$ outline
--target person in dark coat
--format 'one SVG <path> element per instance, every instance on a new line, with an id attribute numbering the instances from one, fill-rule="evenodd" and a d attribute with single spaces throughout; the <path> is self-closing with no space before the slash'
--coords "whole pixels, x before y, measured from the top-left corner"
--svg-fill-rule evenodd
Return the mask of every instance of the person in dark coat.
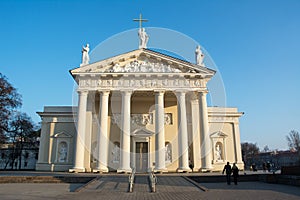
<path id="1" fill-rule="evenodd" d="M 235 163 L 234 163 L 232 168 L 232 172 L 234 180 L 234 184 L 237 185 L 237 179 L 239 175 L 238 172 L 239 174 L 239 170 Z"/>
<path id="2" fill-rule="evenodd" d="M 223 171 L 222 172 L 223 175 L 225 170 L 226 173 L 226 177 L 227 183 L 229 186 L 231 182 L 231 176 L 232 170 L 230 165 L 228 161 L 227 163 L 224 167 Z"/>

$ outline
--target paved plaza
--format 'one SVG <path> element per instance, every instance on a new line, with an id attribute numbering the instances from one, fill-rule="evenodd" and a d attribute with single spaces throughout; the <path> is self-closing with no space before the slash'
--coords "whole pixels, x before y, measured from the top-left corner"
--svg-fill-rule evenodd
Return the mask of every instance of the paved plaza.
<path id="1" fill-rule="evenodd" d="M 85 184 L 49 183 L 14 183 L 0 184 L 0 195 L 1 199 L 22 199 L 26 200 L 45 199 L 103 199 L 107 200 L 114 199 L 168 199 L 172 200 L 193 199 L 250 199 L 261 200 L 269 199 L 292 200 L 300 199 L 300 189 L 299 187 L 276 184 L 270 184 L 259 182 L 241 182 L 237 185 L 228 185 L 224 182 L 220 183 L 196 183 L 190 180 L 186 177 L 178 176 L 158 176 L 157 191 L 156 193 L 151 193 L 148 184 L 148 180 L 146 175 L 136 175 L 134 189 L 133 193 L 128 193 L 128 176 L 112 175 L 107 175 L 105 176 L 99 176 L 88 184 L 84 185 Z"/>

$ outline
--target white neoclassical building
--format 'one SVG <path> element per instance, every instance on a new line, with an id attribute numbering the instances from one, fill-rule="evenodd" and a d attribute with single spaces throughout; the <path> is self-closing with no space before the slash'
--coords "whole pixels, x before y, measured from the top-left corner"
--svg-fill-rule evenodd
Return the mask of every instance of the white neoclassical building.
<path id="1" fill-rule="evenodd" d="M 82 64 L 70 72 L 78 85 L 78 107 L 44 107 L 44 112 L 38 112 L 42 119 L 42 128 L 37 170 L 81 172 L 130 172 L 134 169 L 138 172 L 156 171 L 161 172 L 174 172 L 207 171 L 221 171 L 226 162 L 236 163 L 243 170 L 240 141 L 239 120 L 243 113 L 234 108 L 208 107 L 207 102 L 207 83 L 214 75 L 216 71 L 206 68 L 203 64 L 203 55 L 199 46 L 196 50 L 196 64 L 192 63 L 155 51 L 146 48 L 147 41 L 140 38 L 140 48 L 136 50 L 93 63 L 89 64 L 88 51 L 88 45 L 84 48 Z"/>

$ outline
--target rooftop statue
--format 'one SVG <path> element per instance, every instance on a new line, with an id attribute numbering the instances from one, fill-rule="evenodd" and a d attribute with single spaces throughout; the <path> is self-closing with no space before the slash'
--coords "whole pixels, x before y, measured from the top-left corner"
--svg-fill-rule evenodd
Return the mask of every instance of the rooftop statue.
<path id="1" fill-rule="evenodd" d="M 200 46 L 199 45 L 196 47 L 195 54 L 196 60 L 196 64 L 200 66 L 204 66 L 203 59 L 204 61 L 204 55 L 201 50 Z"/>
<path id="2" fill-rule="evenodd" d="M 133 21 L 139 22 L 139 29 L 138 33 L 139 39 L 139 49 L 143 48 L 147 48 L 147 44 L 149 39 L 149 37 L 146 32 L 144 27 L 143 29 L 142 26 L 142 22 L 146 22 L 148 21 L 147 19 L 143 19 L 141 14 L 140 13 L 139 19 L 133 19 Z"/>
<path id="3" fill-rule="evenodd" d="M 80 66 L 83 66 L 89 64 L 90 59 L 89 56 L 89 44 L 86 44 L 85 48 L 83 45 L 82 52 L 82 62 Z"/>
<path id="4" fill-rule="evenodd" d="M 143 48 L 147 48 L 147 44 L 149 39 L 149 37 L 146 32 L 145 29 L 146 28 L 140 28 L 138 33 L 140 41 L 139 43 L 139 47 L 140 49 Z"/>

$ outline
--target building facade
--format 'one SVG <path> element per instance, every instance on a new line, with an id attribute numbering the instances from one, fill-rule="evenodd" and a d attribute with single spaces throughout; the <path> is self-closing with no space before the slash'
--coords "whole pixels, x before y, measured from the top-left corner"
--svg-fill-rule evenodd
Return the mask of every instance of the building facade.
<path id="1" fill-rule="evenodd" d="M 198 60 L 195 64 L 155 51 L 143 47 L 139 49 L 90 64 L 85 61 L 84 65 L 69 71 L 78 85 L 78 107 L 45 107 L 43 112 L 38 112 L 42 119 L 42 128 L 38 162 L 36 166 L 36 170 L 82 172 L 105 172 L 116 171 L 122 173 L 132 172 L 133 168 L 137 172 L 146 172 L 153 171 L 162 172 L 221 171 L 226 162 L 237 163 L 238 167 L 243 169 L 240 140 L 239 119 L 243 114 L 234 108 L 208 107 L 206 97 L 208 93 L 207 82 L 214 76 L 215 71 L 207 68 Z"/>

